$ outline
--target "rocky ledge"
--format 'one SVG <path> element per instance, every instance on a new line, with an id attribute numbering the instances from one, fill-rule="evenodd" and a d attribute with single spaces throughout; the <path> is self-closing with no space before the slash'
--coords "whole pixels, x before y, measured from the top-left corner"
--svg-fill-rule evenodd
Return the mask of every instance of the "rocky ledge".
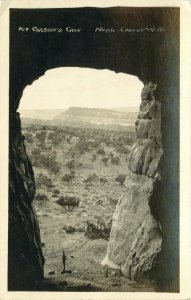
<path id="1" fill-rule="evenodd" d="M 155 99 L 155 92 L 157 85 L 150 82 L 143 87 L 141 96 L 142 100 L 139 113 L 135 124 L 136 134 L 136 141 L 132 147 L 130 159 L 127 167 L 128 171 L 124 187 L 113 216 L 112 228 L 107 249 L 107 254 L 101 264 L 106 265 L 112 268 L 120 269 L 124 276 L 132 280 L 136 280 L 141 277 L 145 272 L 149 272 L 154 269 L 159 254 L 161 250 L 162 240 L 161 229 L 161 225 L 159 221 L 155 219 L 151 212 L 150 205 L 153 195 L 156 200 L 155 189 L 155 185 L 161 180 L 161 176 L 159 168 L 159 163 L 163 153 L 161 141 L 161 103 Z"/>

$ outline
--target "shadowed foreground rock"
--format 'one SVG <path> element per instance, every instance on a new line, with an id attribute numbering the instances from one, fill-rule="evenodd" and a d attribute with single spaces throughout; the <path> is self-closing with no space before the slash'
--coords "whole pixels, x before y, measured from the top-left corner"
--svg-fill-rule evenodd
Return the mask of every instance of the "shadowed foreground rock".
<path id="1" fill-rule="evenodd" d="M 160 173 L 158 165 L 163 152 L 161 144 L 161 110 L 160 103 L 154 97 L 154 92 L 157 85 L 150 82 L 144 86 L 142 93 L 142 102 L 140 106 L 140 112 L 136 124 L 136 141 L 132 147 L 127 176 L 125 182 L 125 186 L 114 213 L 112 227 L 106 256 L 102 263 L 114 268 L 120 268 L 123 274 L 130 279 L 135 280 L 144 273 L 153 269 L 157 260 L 158 254 L 160 253 L 162 240 L 161 235 L 161 224 L 153 218 L 149 204 L 154 190 L 155 182 L 160 181 Z"/>
<path id="2" fill-rule="evenodd" d="M 16 115 L 10 124 L 14 124 L 14 128 L 10 128 L 10 132 L 11 136 L 10 141 L 9 179 L 9 261 L 8 265 L 9 287 L 8 285 L 9 290 L 32 290 L 35 282 L 43 278 L 43 270 L 44 260 L 41 248 L 40 233 L 35 211 L 32 203 L 35 193 L 35 187 L 34 176 L 31 164 L 26 152 L 21 131 L 19 114 Z"/>

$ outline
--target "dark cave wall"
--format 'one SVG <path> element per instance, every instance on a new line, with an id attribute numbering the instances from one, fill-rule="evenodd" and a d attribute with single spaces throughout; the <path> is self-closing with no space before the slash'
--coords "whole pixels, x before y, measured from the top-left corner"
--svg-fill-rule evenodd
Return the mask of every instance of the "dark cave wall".
<path id="1" fill-rule="evenodd" d="M 37 278 L 43 278 L 43 258 L 40 243 L 39 229 L 32 203 L 35 191 L 34 177 L 31 164 L 27 156 L 22 138 L 19 116 L 16 112 L 25 87 L 44 74 L 46 70 L 57 67 L 72 66 L 102 69 L 106 68 L 118 72 L 122 72 L 138 76 L 145 84 L 151 81 L 158 85 L 156 97 L 161 102 L 162 128 L 162 143 L 164 152 L 160 165 L 162 179 L 159 186 L 155 186 L 155 192 L 149 203 L 153 214 L 162 226 L 162 250 L 158 267 L 153 274 L 156 278 L 160 287 L 167 291 L 178 291 L 179 273 L 179 20 L 179 8 L 118 8 L 96 8 L 52 10 L 25 10 L 11 9 L 10 14 L 10 151 L 9 184 L 10 188 L 9 199 L 9 289 L 30 289 Z M 84 30 L 79 34 L 61 34 L 37 33 L 25 33 L 17 31 L 19 26 L 60 27 L 67 27 L 69 23 L 72 28 L 78 26 Z M 163 32 L 125 33 L 93 33 L 94 28 L 101 26 L 119 28 L 123 26 L 134 28 L 147 27 L 163 27 L 167 30 Z"/>
<path id="2" fill-rule="evenodd" d="M 49 9 L 45 10 L 41 9 L 11 9 L 10 16 L 10 109 L 16 110 L 19 104 L 23 90 L 26 86 L 43 75 L 46 70 L 64 66 L 84 67 L 100 69 L 106 68 L 118 72 L 122 72 L 138 76 L 145 83 L 152 79 L 153 82 L 157 82 L 160 76 L 159 69 L 165 72 L 165 67 L 169 70 L 169 63 L 174 60 L 174 49 L 170 50 L 171 54 L 167 58 L 167 53 L 169 48 L 176 48 L 179 29 L 178 19 L 178 9 L 174 8 L 117 8 L 85 8 L 65 9 L 61 10 L 55 9 Z M 48 33 L 22 32 L 17 29 L 21 26 L 31 28 L 35 26 L 42 28 L 60 27 L 64 28 L 68 26 L 82 28 L 81 33 L 69 33 L 65 32 L 52 34 Z M 120 27 L 135 28 L 153 28 L 157 29 L 161 27 L 167 30 L 160 32 L 151 32 L 146 30 L 142 33 L 138 32 L 124 33 L 120 32 Z M 95 28 L 100 26 L 108 28 L 116 28 L 116 33 L 95 33 Z M 167 83 L 166 74 L 161 76 Z"/>
<path id="3" fill-rule="evenodd" d="M 9 289 L 14 290 L 24 290 L 33 289 L 34 282 L 43 278 L 43 270 L 44 260 L 41 248 L 40 233 L 38 223 L 32 202 L 34 197 L 36 188 L 35 187 L 34 175 L 31 163 L 27 155 L 22 136 L 20 118 L 18 113 L 10 115 L 10 126 L 9 163 L 9 234 L 8 238 L 9 250 L 8 275 L 9 279 L 8 284 Z"/>

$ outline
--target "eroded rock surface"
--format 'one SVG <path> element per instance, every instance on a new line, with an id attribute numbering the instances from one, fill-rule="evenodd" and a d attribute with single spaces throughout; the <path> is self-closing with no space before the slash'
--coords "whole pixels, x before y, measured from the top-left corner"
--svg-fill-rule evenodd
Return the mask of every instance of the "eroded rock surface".
<path id="1" fill-rule="evenodd" d="M 149 204 L 152 200 L 153 191 L 156 183 L 161 180 L 158 165 L 163 152 L 161 142 L 161 104 L 155 99 L 154 95 L 157 85 L 150 82 L 143 87 L 141 98 L 142 100 L 137 120 L 135 124 L 136 130 L 136 140 L 131 150 L 131 154 L 129 163 L 127 167 L 128 171 L 123 192 L 120 198 L 113 216 L 113 221 L 107 250 L 107 254 L 102 263 L 111 267 L 120 269 L 125 276 L 131 279 L 136 280 L 140 274 L 152 270 L 155 264 L 157 256 L 160 253 L 162 240 L 161 233 L 161 225 L 152 215 Z"/>
<path id="2" fill-rule="evenodd" d="M 9 157 L 9 242 L 9 252 L 8 271 L 9 279 L 8 286 L 9 290 L 32 290 L 35 282 L 36 281 L 43 278 L 43 271 L 44 259 L 41 248 L 40 233 L 35 211 L 32 203 L 35 193 L 35 187 L 34 176 L 31 163 L 27 155 L 23 140 L 23 137 L 21 133 L 20 118 L 18 113 L 10 116 L 10 134 Z"/>

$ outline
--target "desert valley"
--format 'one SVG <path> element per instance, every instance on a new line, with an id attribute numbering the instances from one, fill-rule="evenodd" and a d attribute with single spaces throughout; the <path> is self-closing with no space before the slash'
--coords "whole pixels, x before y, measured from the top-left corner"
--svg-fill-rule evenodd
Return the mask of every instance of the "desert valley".
<path id="1" fill-rule="evenodd" d="M 45 260 L 45 285 L 50 286 L 52 290 L 127 291 L 152 291 L 153 287 L 150 282 L 136 283 L 122 276 L 119 270 L 106 269 L 101 263 L 106 253 L 112 221 L 112 216 L 121 194 L 127 171 L 130 150 L 135 139 L 135 129 L 134 125 L 138 112 L 126 109 L 100 109 L 72 107 L 66 110 L 44 111 L 21 111 L 22 128 L 26 149 L 33 166 L 36 185 L 36 194 L 34 204 L 40 227 L 42 247 Z M 62 253 L 64 249 L 66 256 L 66 271 L 63 275 Z"/>

